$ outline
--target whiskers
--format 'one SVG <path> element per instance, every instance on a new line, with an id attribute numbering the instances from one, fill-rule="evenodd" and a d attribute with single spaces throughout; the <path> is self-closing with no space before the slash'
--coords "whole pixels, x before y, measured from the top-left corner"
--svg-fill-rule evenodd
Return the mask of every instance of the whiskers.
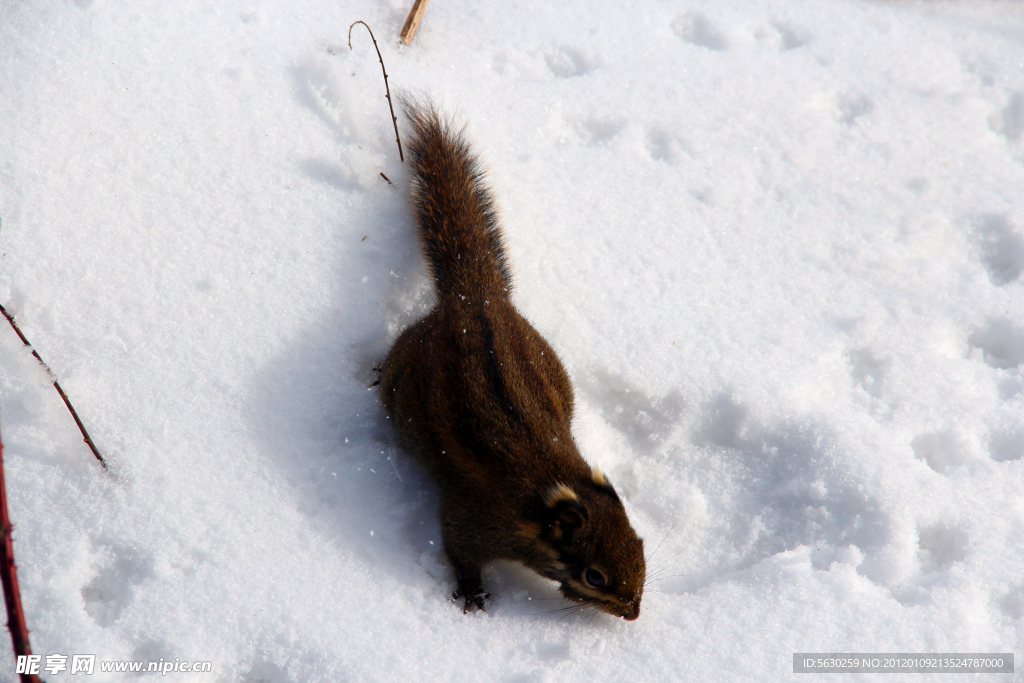
<path id="1" fill-rule="evenodd" d="M 692 576 L 692 574 L 669 574 L 668 572 L 672 571 L 674 567 L 667 564 L 673 558 L 669 558 L 669 560 L 664 563 L 657 569 L 653 572 L 647 575 L 643 585 L 645 589 L 649 586 L 667 579 L 681 577 Z"/>
<path id="2" fill-rule="evenodd" d="M 566 606 L 550 610 L 546 610 L 534 613 L 530 616 L 537 618 L 554 615 L 561 615 L 557 621 L 560 622 L 572 617 L 582 614 L 588 618 L 587 624 L 592 623 L 600 614 L 607 614 L 604 611 L 589 603 L 577 602 L 573 602 Z M 564 598 L 549 598 L 539 600 L 543 601 L 564 601 Z"/>
<path id="3" fill-rule="evenodd" d="M 659 593 L 663 591 L 650 590 L 651 586 L 665 580 L 673 578 L 693 576 L 693 574 L 669 574 L 675 567 L 671 564 L 674 559 L 685 552 L 688 548 L 684 548 L 661 561 L 650 571 L 646 574 L 643 586 L 644 593 L 652 592 Z M 653 561 L 664 543 L 675 528 L 676 524 L 675 522 L 648 558 L 648 561 Z"/>
<path id="4" fill-rule="evenodd" d="M 646 576 L 643 586 L 643 590 L 645 594 L 654 593 L 665 593 L 652 587 L 657 584 L 668 579 L 694 576 L 694 574 L 684 573 L 680 573 L 668 574 L 674 568 L 666 564 L 676 556 L 674 556 L 661 565 L 661 567 L 654 572 Z"/>

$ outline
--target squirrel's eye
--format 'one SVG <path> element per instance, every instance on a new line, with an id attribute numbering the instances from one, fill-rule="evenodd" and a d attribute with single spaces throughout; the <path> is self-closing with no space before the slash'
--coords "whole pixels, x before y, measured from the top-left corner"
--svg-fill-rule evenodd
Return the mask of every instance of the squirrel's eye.
<path id="1" fill-rule="evenodd" d="M 591 586 L 599 589 L 604 588 L 606 584 L 606 580 L 603 574 L 599 571 L 593 568 L 588 568 L 585 573 L 585 581 Z"/>

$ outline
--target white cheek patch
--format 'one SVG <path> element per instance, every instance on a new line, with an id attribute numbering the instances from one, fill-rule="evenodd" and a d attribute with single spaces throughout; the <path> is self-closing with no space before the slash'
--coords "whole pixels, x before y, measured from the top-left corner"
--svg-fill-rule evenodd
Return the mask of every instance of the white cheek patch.
<path id="1" fill-rule="evenodd" d="M 544 498 L 545 504 L 549 507 L 553 507 L 558 503 L 564 500 L 574 501 L 578 502 L 578 496 L 572 488 L 563 483 L 559 483 L 554 486 L 546 493 Z"/>

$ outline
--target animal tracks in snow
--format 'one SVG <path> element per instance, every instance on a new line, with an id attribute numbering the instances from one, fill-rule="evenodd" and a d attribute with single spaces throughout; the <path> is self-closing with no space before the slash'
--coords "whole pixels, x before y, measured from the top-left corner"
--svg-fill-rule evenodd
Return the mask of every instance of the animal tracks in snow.
<path id="1" fill-rule="evenodd" d="M 672 23 L 672 29 L 679 38 L 686 42 L 697 46 L 716 51 L 722 51 L 728 49 L 728 42 L 716 26 L 714 22 L 705 15 L 696 11 L 692 11 L 677 17 Z"/>
<path id="2" fill-rule="evenodd" d="M 989 120 L 990 129 L 1003 136 L 1010 142 L 1018 140 L 1024 132 L 1024 91 L 1014 91 L 1007 99 L 1006 105 L 996 114 L 992 115 Z"/>
<path id="3" fill-rule="evenodd" d="M 835 104 L 837 112 L 836 114 L 838 121 L 848 126 L 852 126 L 859 118 L 868 114 L 874 110 L 875 106 L 872 100 L 862 94 L 855 92 L 848 92 L 837 95 Z"/>
<path id="4" fill-rule="evenodd" d="M 559 78 L 572 78 L 590 73 L 594 68 L 593 64 L 577 49 L 567 46 L 560 46 L 544 53 L 546 64 L 552 73 Z"/>
<path id="5" fill-rule="evenodd" d="M 971 355 L 975 357 L 980 355 L 979 359 L 992 368 L 1001 369 L 1011 369 L 1016 368 L 1024 364 L 1024 330 L 1006 318 L 995 318 L 988 321 L 984 326 L 970 334 L 968 339 L 972 347 L 981 353 Z"/>
<path id="6" fill-rule="evenodd" d="M 720 22 L 697 10 L 691 10 L 675 17 L 670 25 L 674 34 L 685 43 L 716 52 L 723 52 L 730 49 L 731 45 L 727 30 L 721 26 Z M 763 44 L 774 45 L 779 52 L 786 52 L 807 46 L 813 42 L 813 36 L 811 32 L 799 25 L 789 21 L 773 20 L 752 30 L 752 37 Z M 744 29 L 740 29 L 736 39 L 742 43 Z"/>
<path id="7" fill-rule="evenodd" d="M 973 232 L 980 251 L 981 261 L 993 285 L 1000 286 L 1006 285 L 1017 280 L 1024 271 L 1024 238 L 1005 214 L 991 213 L 980 217 L 975 221 Z"/>
<path id="8" fill-rule="evenodd" d="M 870 348 L 862 348 L 849 351 L 849 356 L 854 382 L 872 397 L 880 398 L 882 383 L 885 377 L 887 363 L 873 356 Z"/>
<path id="9" fill-rule="evenodd" d="M 811 34 L 806 30 L 799 26 L 785 22 L 780 22 L 776 21 L 771 23 L 780 38 L 780 51 L 787 51 L 802 47 L 809 44 L 812 40 Z"/>
<path id="10" fill-rule="evenodd" d="M 680 425 L 686 405 L 680 392 L 676 390 L 661 398 L 653 398 L 624 378 L 603 370 L 594 370 L 580 378 L 579 387 L 587 392 L 604 420 L 626 437 L 632 447 L 640 451 L 662 441 Z"/>
<path id="11" fill-rule="evenodd" d="M 154 559 L 147 554 L 130 547 L 116 544 L 101 548 L 103 557 L 97 572 L 94 576 L 81 590 L 85 610 L 98 626 L 111 627 L 125 610 L 134 602 L 134 586 L 152 577 L 154 570 Z"/>

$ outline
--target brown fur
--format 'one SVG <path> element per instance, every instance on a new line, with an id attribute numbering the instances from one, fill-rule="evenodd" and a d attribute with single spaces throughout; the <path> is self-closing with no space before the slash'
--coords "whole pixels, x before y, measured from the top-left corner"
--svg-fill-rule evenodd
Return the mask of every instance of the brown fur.
<path id="1" fill-rule="evenodd" d="M 631 620 L 638 616 L 645 574 L 642 540 L 638 538 L 612 485 L 580 457 L 570 430 L 573 408 L 572 384 L 553 350 L 510 302 L 511 281 L 495 209 L 477 162 L 461 132 L 454 131 L 431 107 L 405 104 L 414 137 L 409 146 L 413 177 L 412 203 L 424 255 L 437 289 L 438 303 L 426 317 L 402 332 L 382 365 L 381 400 L 404 445 L 431 474 L 441 491 L 440 512 L 444 549 L 453 567 L 465 610 L 485 606 L 480 568 L 494 559 L 512 559 L 559 583 L 565 597 Z"/>

